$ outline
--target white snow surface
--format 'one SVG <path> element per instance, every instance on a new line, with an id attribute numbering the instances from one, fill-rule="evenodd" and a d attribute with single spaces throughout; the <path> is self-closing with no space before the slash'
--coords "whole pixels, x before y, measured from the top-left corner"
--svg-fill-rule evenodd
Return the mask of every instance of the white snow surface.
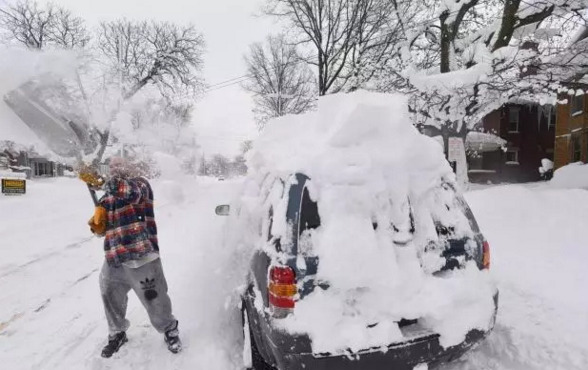
<path id="1" fill-rule="evenodd" d="M 222 228 L 227 219 L 214 215 L 214 206 L 228 202 L 241 191 L 241 184 L 230 181 L 220 183 L 204 179 L 176 181 L 184 190 L 186 198 L 182 203 L 167 203 L 162 197 L 162 184 L 158 181 L 153 182 L 162 258 L 175 313 L 178 318 L 185 349 L 180 355 L 168 353 L 161 336 L 150 326 L 147 315 L 134 294 L 130 293 L 128 316 L 131 321 L 128 343 L 111 360 L 100 359 L 100 350 L 106 342 L 107 330 L 98 284 L 98 271 L 103 261 L 101 240 L 91 237 L 85 224 L 93 209 L 86 187 L 76 179 L 60 178 L 28 181 L 26 197 L 0 197 L 0 365 L 2 369 L 19 370 L 120 369 L 128 370 L 197 369 L 242 370 L 242 344 L 237 294 L 247 267 L 247 257 L 239 244 L 223 244 L 223 240 L 233 236 Z M 442 370 L 536 370 L 551 369 L 584 370 L 588 361 L 588 318 L 586 311 L 588 296 L 584 294 L 588 281 L 588 250 L 585 246 L 588 235 L 588 192 L 583 190 L 552 189 L 546 184 L 530 186 L 504 186 L 484 188 L 465 194 L 492 248 L 492 273 L 500 290 L 500 307 L 495 329 L 484 343 L 456 362 L 445 366 Z"/>
<path id="2" fill-rule="evenodd" d="M 25 173 L 21 173 L 13 172 L 9 170 L 0 170 L 0 179 L 26 179 L 26 175 Z"/>
<path id="3" fill-rule="evenodd" d="M 214 209 L 217 203 L 226 203 L 240 187 L 229 180 L 221 184 L 196 180 L 161 179 L 152 182 L 155 195 L 155 211 L 158 223 L 161 255 L 175 314 L 179 321 L 185 351 L 178 355 L 171 354 L 165 346 L 162 336 L 151 327 L 146 312 L 133 292 L 129 293 L 128 317 L 133 324 L 128 332 L 129 342 L 112 359 L 106 360 L 100 357 L 101 348 L 105 345 L 108 332 L 100 295 L 98 276 L 103 260 L 103 239 L 92 237 L 86 224 L 93 211 L 93 205 L 85 185 L 78 179 L 59 178 L 27 181 L 27 196 L 0 197 L 0 352 L 0 368 L 13 370 L 50 369 L 142 369 L 184 369 L 197 368 L 218 370 L 237 369 L 241 368 L 240 333 L 240 315 L 231 303 L 243 274 L 231 266 L 233 260 L 242 261 L 234 249 L 222 249 L 220 236 L 224 219 L 215 216 Z M 181 201 L 165 196 L 169 181 L 181 187 L 186 199 Z"/>
<path id="4" fill-rule="evenodd" d="M 492 273 L 496 280 L 500 291 L 500 306 L 495 329 L 483 344 L 456 363 L 445 366 L 440 370 L 459 370 L 480 369 L 491 370 L 586 369 L 588 365 L 588 317 L 586 309 L 588 305 L 588 295 L 584 294 L 588 279 L 586 241 L 588 237 L 588 191 L 575 189 L 552 189 L 547 183 L 523 186 L 517 185 L 502 186 L 470 192 L 466 196 L 491 247 L 492 255 Z"/>
<path id="5" fill-rule="evenodd" d="M 571 163 L 556 170 L 550 184 L 554 188 L 566 188 L 571 189 L 576 188 L 588 190 L 588 165 L 581 162 L 577 162 L 575 163 Z"/>
<path id="6" fill-rule="evenodd" d="M 453 192 L 441 188 L 443 182 L 457 188 L 455 178 L 437 142 L 419 133 L 411 123 L 406 97 L 398 95 L 358 92 L 319 99 L 318 112 L 297 116 L 290 116 L 273 121 L 255 144 L 249 158 L 252 179 L 267 172 L 285 176 L 298 172 L 306 174 L 312 180 L 311 195 L 318 203 L 321 225 L 312 235 L 312 253 L 320 258 L 320 267 L 316 278 L 329 284 L 329 290 L 318 289 L 297 303 L 294 313 L 280 323 L 284 329 L 293 332 L 309 333 L 314 353 L 342 353 L 348 349 L 356 351 L 402 341 L 404 337 L 396 323 L 402 319 L 418 319 L 429 330 L 440 334 L 442 346 L 455 345 L 463 341 L 467 332 L 475 328 L 487 330 L 492 324 L 494 286 L 487 273 L 478 269 L 474 262 L 469 262 L 463 270 L 447 273 L 444 277 L 435 277 L 430 273 L 438 270 L 439 255 L 430 256 L 423 248 L 430 242 L 438 242 L 434 221 L 455 227 L 457 236 L 473 236 L 467 219 L 462 213 L 446 211 L 445 204 L 457 206 Z M 283 245 L 288 245 L 287 227 L 274 227 L 273 234 L 280 237 Z M 409 204 L 413 211 L 417 232 L 411 237 L 410 228 Z M 401 246 L 394 242 L 404 238 L 409 243 Z M 257 242 L 260 247 L 265 244 L 261 237 Z M 285 209 L 284 205 L 276 204 L 275 209 Z M 373 222 L 382 226 L 374 231 Z M 275 216 L 274 225 L 281 219 Z"/>

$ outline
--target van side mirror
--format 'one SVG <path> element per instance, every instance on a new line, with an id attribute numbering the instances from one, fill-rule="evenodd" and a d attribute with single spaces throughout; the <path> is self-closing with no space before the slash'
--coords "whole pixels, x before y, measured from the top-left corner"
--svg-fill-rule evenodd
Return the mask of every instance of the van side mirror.
<path id="1" fill-rule="evenodd" d="M 228 216 L 230 213 L 230 205 L 218 205 L 215 209 L 215 211 L 216 215 L 223 216 Z"/>

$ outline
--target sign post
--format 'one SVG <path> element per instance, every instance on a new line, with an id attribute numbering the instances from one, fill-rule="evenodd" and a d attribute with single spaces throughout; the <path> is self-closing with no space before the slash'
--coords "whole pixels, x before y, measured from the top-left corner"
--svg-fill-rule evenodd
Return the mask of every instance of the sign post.
<path id="1" fill-rule="evenodd" d="M 467 165 L 467 159 L 465 153 L 465 149 L 464 140 L 460 137 L 449 137 L 448 144 L 448 159 L 456 175 L 458 182 L 463 186 L 468 182 Z"/>
<path id="2" fill-rule="evenodd" d="M 5 195 L 19 195 L 26 194 L 26 180 L 22 179 L 9 179 L 3 178 L 1 181 L 1 193 Z"/>

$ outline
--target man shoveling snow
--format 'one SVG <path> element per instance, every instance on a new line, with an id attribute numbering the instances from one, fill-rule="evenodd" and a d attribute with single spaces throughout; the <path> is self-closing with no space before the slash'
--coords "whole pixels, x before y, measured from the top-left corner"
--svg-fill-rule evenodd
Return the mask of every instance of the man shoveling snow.
<path id="1" fill-rule="evenodd" d="M 110 178 L 106 181 L 94 172 L 87 169 L 80 171 L 80 178 L 93 189 L 101 189 L 106 193 L 100 200 L 95 212 L 89 223 L 93 233 L 99 236 L 105 236 L 104 244 L 105 260 L 100 275 L 100 287 L 109 329 L 108 344 L 102 349 L 102 357 L 109 358 L 127 341 L 126 331 L 130 324 L 126 317 L 128 293 L 132 288 L 146 309 L 152 324 L 158 332 L 163 333 L 169 350 L 174 353 L 180 352 L 181 346 L 178 330 L 178 322 L 173 315 L 171 301 L 167 293 L 168 289 L 159 254 L 156 226 L 153 209 L 153 192 L 148 180 L 134 175 L 133 165 L 123 158 L 112 158 L 110 164 Z"/>

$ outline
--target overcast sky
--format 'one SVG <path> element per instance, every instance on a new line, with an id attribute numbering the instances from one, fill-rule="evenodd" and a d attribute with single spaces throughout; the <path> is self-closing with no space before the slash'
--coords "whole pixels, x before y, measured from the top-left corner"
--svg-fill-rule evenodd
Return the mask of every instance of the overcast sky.
<path id="1" fill-rule="evenodd" d="M 37 0 L 42 3 L 51 2 L 62 5 L 70 9 L 76 14 L 84 18 L 93 26 L 104 20 L 125 17 L 131 19 L 154 19 L 194 24 L 204 35 L 207 45 L 207 52 L 205 56 L 204 76 L 207 83 L 211 85 L 246 74 L 243 57 L 252 42 L 262 41 L 275 25 L 273 20 L 259 15 L 263 0 Z M 195 128 L 200 137 L 201 148 L 208 154 L 219 152 L 231 155 L 236 154 L 241 141 L 256 135 L 256 131 L 251 111 L 252 105 L 250 97 L 237 85 L 210 92 L 197 103 L 194 120 Z"/>

